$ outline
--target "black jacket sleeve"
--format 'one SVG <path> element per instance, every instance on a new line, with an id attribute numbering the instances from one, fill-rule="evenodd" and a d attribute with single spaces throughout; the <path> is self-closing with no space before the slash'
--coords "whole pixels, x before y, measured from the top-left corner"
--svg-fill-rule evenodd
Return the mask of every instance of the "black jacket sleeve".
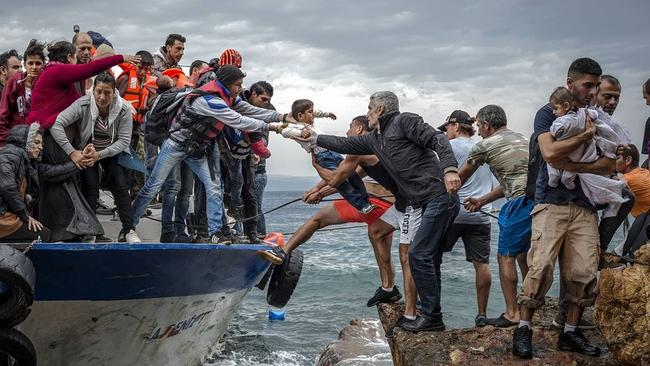
<path id="1" fill-rule="evenodd" d="M 400 117 L 400 122 L 402 131 L 407 139 L 424 148 L 432 149 L 437 153 L 443 173 L 451 171 L 457 171 L 458 165 L 454 154 L 448 139 L 444 133 L 435 129 L 424 121 L 419 115 L 403 113 Z"/>
<path id="2" fill-rule="evenodd" d="M 71 161 L 64 164 L 54 165 L 43 163 L 39 163 L 37 165 L 39 177 L 45 181 L 56 182 L 60 182 L 72 176 L 78 172 L 78 170 L 73 162 Z"/>
<path id="3" fill-rule="evenodd" d="M 0 159 L 0 194 L 9 212 L 16 214 L 23 222 L 27 222 L 29 217 L 26 206 L 22 198 L 21 199 L 19 188 L 16 182 L 16 175 L 19 168 L 17 165 L 21 163 L 16 159 Z"/>
<path id="4" fill-rule="evenodd" d="M 374 154 L 372 149 L 373 143 L 371 139 L 371 135 L 367 134 L 366 135 L 349 137 L 343 137 L 328 135 L 319 135 L 317 139 L 317 145 L 324 148 L 340 153 L 346 154 L 363 155 L 370 155 Z"/>

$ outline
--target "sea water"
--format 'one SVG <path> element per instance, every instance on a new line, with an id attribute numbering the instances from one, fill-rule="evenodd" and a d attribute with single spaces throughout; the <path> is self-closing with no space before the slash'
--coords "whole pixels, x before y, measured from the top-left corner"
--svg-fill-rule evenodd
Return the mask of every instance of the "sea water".
<path id="1" fill-rule="evenodd" d="M 321 351 L 330 343 L 336 340 L 340 331 L 354 318 L 378 319 L 376 307 L 366 308 L 366 303 L 380 284 L 378 270 L 365 228 L 317 233 L 299 249 L 304 251 L 305 261 L 299 284 L 285 310 L 285 321 L 269 321 L 264 292 L 254 288 L 244 302 L 220 345 L 221 350 L 208 365 L 214 366 L 241 365 L 259 366 L 264 365 L 314 365 Z M 465 260 L 463 245 L 459 241 L 451 253 L 444 253 L 442 269 L 442 306 L 445 322 L 450 328 L 472 327 L 477 313 L 473 265 Z M 292 232 L 324 205 L 309 205 L 299 202 L 267 215 L 267 231 Z M 498 226 L 493 219 L 490 263 L 492 282 L 488 307 L 488 317 L 497 317 L 505 310 L 498 277 L 498 267 L 496 261 L 496 246 L 498 235 Z M 353 360 L 344 360 L 343 365 L 391 365 L 390 350 L 384 338 L 367 339 L 366 349 L 359 353 L 367 355 Z M 302 192 L 265 192 L 264 209 L 269 209 L 301 196 Z M 397 239 L 393 239 L 393 262 L 396 272 L 396 283 L 402 290 L 402 275 L 397 254 Z M 558 296 L 557 269 L 555 279 L 549 295 Z M 619 243 L 621 236 L 620 231 L 612 242 Z"/>

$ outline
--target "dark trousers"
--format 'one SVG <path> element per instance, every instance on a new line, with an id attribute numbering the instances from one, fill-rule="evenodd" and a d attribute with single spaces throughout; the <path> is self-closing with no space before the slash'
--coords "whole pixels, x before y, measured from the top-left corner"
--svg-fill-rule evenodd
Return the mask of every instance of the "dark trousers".
<path id="1" fill-rule="evenodd" d="M 615 233 L 630 213 L 635 201 L 634 194 L 627 188 L 623 188 L 623 197 L 628 199 L 628 201 L 622 204 L 615 216 L 602 219 L 599 224 L 600 247 L 602 252 L 607 251 L 609 245 Z M 563 314 L 567 314 L 569 303 L 566 297 L 566 284 L 560 278 L 559 309 Z"/>
<path id="2" fill-rule="evenodd" d="M 117 156 L 105 158 L 100 160 L 91 167 L 85 169 L 80 172 L 81 184 L 81 189 L 84 196 L 94 209 L 96 209 L 96 205 L 99 194 L 100 178 L 99 166 L 101 165 L 109 187 L 115 201 L 123 230 L 135 229 L 133 222 L 129 191 L 128 176 L 124 168 L 117 163 Z"/>
<path id="3" fill-rule="evenodd" d="M 48 228 L 44 227 L 39 231 L 33 231 L 29 230 L 27 223 L 23 223 L 21 227 L 15 232 L 11 234 L 0 239 L 4 242 L 12 243 L 29 242 L 36 240 L 40 237 L 41 242 L 50 242 L 52 237 L 52 232 Z"/>
<path id="4" fill-rule="evenodd" d="M 267 174 L 265 170 L 263 172 L 259 172 L 259 171 L 255 173 L 255 187 L 257 203 L 257 209 L 258 213 L 257 222 L 258 220 L 257 229 L 257 233 L 266 236 L 267 233 L 266 228 L 265 217 L 263 214 L 263 201 L 264 191 L 267 184 Z"/>
<path id="5" fill-rule="evenodd" d="M 359 211 L 369 204 L 369 197 L 362 180 L 355 172 L 354 174 L 341 183 L 336 189 L 340 195 L 354 207 Z M 331 151 L 325 151 L 316 155 L 316 162 L 322 167 L 332 171 L 336 170 L 339 165 L 343 160 L 342 155 Z"/>
<path id="6" fill-rule="evenodd" d="M 189 199 L 193 192 L 194 182 L 194 174 L 190 168 L 186 164 L 182 162 L 180 168 L 180 188 L 176 199 L 174 213 L 174 231 L 177 236 L 186 236 L 186 220 L 189 209 Z M 196 180 L 202 185 L 199 179 Z"/>
<path id="7" fill-rule="evenodd" d="M 459 196 L 445 193 L 434 198 L 422 206 L 422 216 L 420 226 L 409 248 L 409 262 L 412 276 L 415 282 L 418 294 L 420 298 L 422 307 L 422 314 L 429 316 L 441 312 L 441 273 L 440 268 L 442 261 L 442 256 L 445 245 L 445 234 L 449 229 L 459 211 Z"/>

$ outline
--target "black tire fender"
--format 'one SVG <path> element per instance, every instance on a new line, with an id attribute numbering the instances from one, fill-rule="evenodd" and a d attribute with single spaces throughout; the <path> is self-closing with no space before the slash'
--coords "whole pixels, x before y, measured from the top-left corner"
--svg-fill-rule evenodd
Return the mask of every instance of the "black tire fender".
<path id="1" fill-rule="evenodd" d="M 28 315 L 34 299 L 35 270 L 31 260 L 20 251 L 7 245 L 0 245 L 0 281 L 3 291 L 0 295 L 0 328 L 11 328 L 22 322 Z"/>
<path id="2" fill-rule="evenodd" d="M 299 250 L 295 250 L 290 254 L 289 254 L 283 264 L 274 268 L 268 288 L 267 293 L 267 303 L 271 306 L 280 308 L 285 306 L 290 299 L 299 281 L 302 270 L 304 257 L 302 252 Z"/>
<path id="3" fill-rule="evenodd" d="M 36 352 L 32 342 L 24 334 L 17 330 L 13 329 L 0 329 L 0 356 L 6 355 L 13 359 L 15 366 L 37 366 Z"/>

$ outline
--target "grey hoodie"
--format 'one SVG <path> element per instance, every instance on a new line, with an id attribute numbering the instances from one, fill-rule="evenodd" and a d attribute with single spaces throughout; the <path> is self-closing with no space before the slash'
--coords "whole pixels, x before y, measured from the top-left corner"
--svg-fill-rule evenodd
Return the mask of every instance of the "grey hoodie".
<path id="1" fill-rule="evenodd" d="M 94 125 L 99 113 L 94 97 L 92 93 L 80 98 L 58 115 L 54 124 L 50 129 L 52 135 L 55 140 L 68 155 L 75 150 L 82 150 L 86 144 L 92 142 L 94 130 Z M 109 108 L 109 112 L 108 121 L 112 144 L 99 152 L 100 159 L 113 156 L 123 151 L 127 153 L 131 153 L 129 148 L 132 134 L 132 119 L 131 110 L 128 104 L 123 101 L 116 89 L 114 98 Z M 76 123 L 80 134 L 80 146 L 73 146 L 66 134 L 65 128 Z"/>

